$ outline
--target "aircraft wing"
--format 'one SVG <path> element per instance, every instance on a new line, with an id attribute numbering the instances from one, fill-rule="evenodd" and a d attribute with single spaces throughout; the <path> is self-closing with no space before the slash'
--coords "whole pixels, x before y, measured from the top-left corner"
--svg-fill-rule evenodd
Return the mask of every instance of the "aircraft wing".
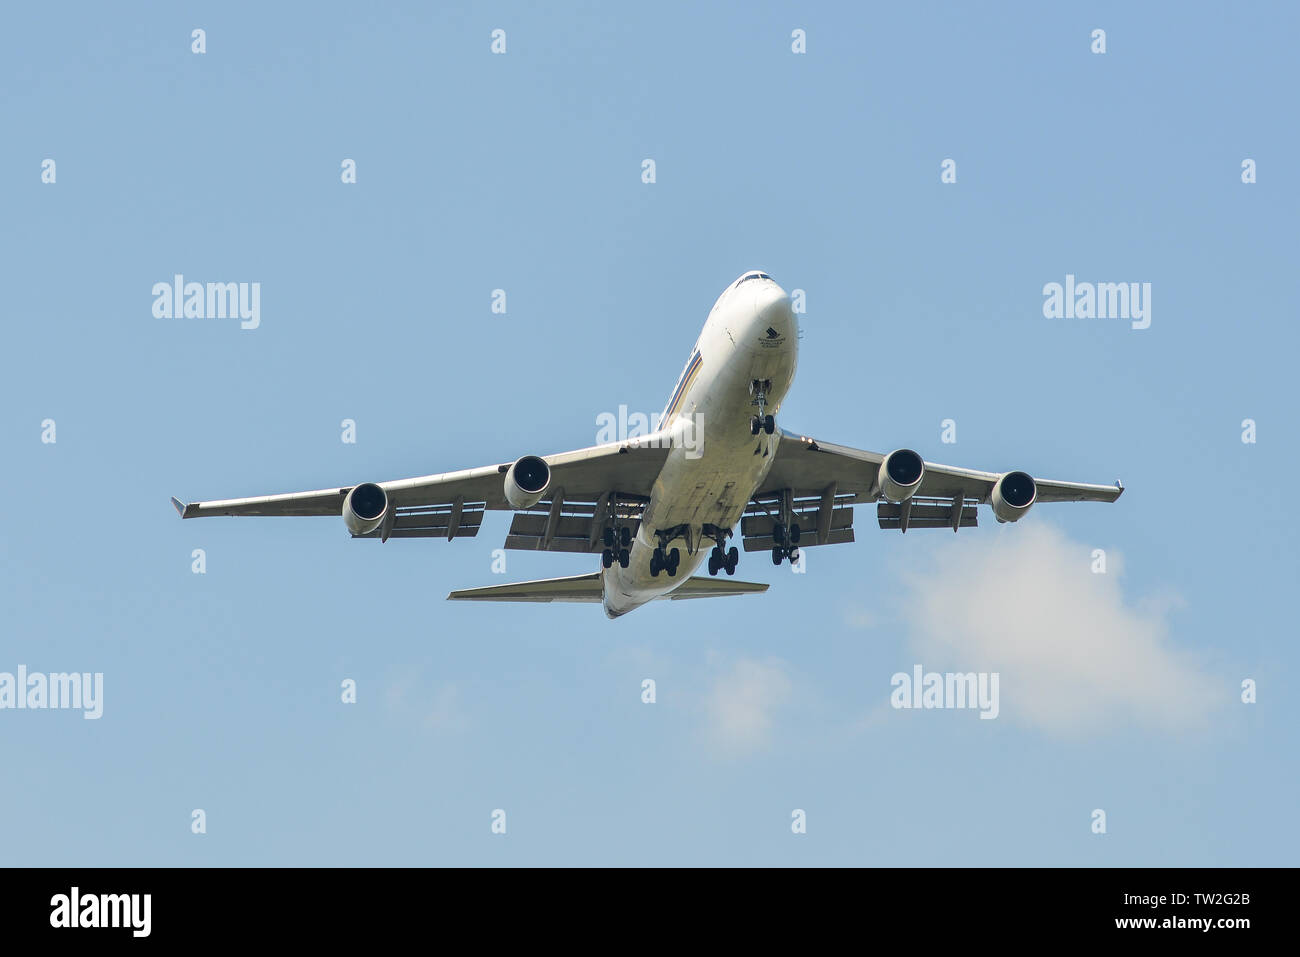
<path id="1" fill-rule="evenodd" d="M 789 488 L 805 494 L 821 494 L 828 485 L 835 484 L 839 493 L 853 493 L 857 501 L 875 501 L 879 491 L 876 484 L 880 466 L 887 454 L 861 450 L 783 433 L 772 469 L 758 494 Z M 937 464 L 926 461 L 922 483 L 915 495 L 950 497 L 959 492 L 982 503 L 988 502 L 994 485 L 1002 474 Z M 1122 484 L 1100 485 L 1035 478 L 1038 492 L 1036 502 L 1083 501 L 1114 502 L 1124 490 Z"/>
<path id="2" fill-rule="evenodd" d="M 511 462 L 482 467 L 377 483 L 386 491 L 393 512 L 385 527 L 363 537 L 466 537 L 476 534 L 485 509 L 511 510 L 504 496 L 504 481 Z M 552 471 L 547 496 L 538 507 L 545 510 L 558 500 L 562 505 L 580 502 L 603 503 L 647 499 L 670 449 L 665 444 L 650 442 L 646 438 L 612 443 L 543 457 Z M 354 486 L 348 485 L 303 492 L 186 503 L 171 499 L 182 519 L 211 516 L 341 516 L 344 500 Z M 588 510 L 588 525 L 595 508 Z"/>
<path id="3" fill-rule="evenodd" d="M 898 505 L 880 500 L 879 471 L 887 454 L 856 449 L 783 432 L 770 473 L 748 507 L 741 524 L 746 550 L 761 550 L 773 547 L 772 529 L 783 509 L 806 529 L 816 529 L 815 535 L 801 539 L 801 544 L 829 544 L 853 541 L 853 504 L 878 502 L 877 517 L 881 528 L 907 529 L 976 526 L 976 505 L 990 503 L 993 488 L 1002 474 L 925 462 L 921 483 L 909 501 Z M 1123 493 L 1123 484 L 1103 485 L 1034 478 L 1037 503 L 1071 501 L 1114 502 Z"/>

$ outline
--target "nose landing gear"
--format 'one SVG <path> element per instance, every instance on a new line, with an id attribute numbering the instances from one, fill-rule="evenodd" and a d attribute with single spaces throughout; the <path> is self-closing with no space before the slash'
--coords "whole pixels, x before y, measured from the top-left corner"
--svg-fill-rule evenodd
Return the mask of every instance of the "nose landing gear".
<path id="1" fill-rule="evenodd" d="M 769 435 L 773 434 L 775 427 L 774 417 L 766 413 L 767 393 L 771 388 L 771 380 L 761 380 L 755 379 L 750 381 L 749 392 L 754 397 L 751 404 L 758 407 L 758 414 L 750 417 L 750 430 L 752 435 L 758 435 L 760 431 Z"/>

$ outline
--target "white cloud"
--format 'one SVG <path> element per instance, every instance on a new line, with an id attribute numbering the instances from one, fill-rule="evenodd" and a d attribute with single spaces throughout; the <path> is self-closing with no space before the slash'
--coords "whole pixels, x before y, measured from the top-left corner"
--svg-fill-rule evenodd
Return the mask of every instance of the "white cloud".
<path id="1" fill-rule="evenodd" d="M 903 571 L 903 619 L 911 632 L 911 650 L 929 671 L 999 671 L 1003 715 L 1063 735 L 1138 725 L 1177 730 L 1202 724 L 1221 695 L 1193 655 L 1169 641 L 1167 618 L 1176 601 L 1158 595 L 1130 604 L 1119 586 L 1120 556 L 1108 554 L 1108 574 L 1091 573 L 1091 546 L 1074 542 L 1052 526 L 1039 523 L 1008 528 L 992 537 L 968 536 L 935 551 L 929 567 Z"/>
<path id="2" fill-rule="evenodd" d="M 738 658 L 716 677 L 705 699 L 709 733 L 714 744 L 722 750 L 734 754 L 742 754 L 762 749 L 769 743 L 775 714 L 790 699 L 792 683 L 786 672 L 786 663 L 776 658 L 761 659 Z"/>

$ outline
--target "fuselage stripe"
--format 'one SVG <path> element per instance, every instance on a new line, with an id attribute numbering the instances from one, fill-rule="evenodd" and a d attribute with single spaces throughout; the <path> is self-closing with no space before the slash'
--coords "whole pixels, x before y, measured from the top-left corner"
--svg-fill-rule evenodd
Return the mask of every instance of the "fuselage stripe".
<path id="1" fill-rule="evenodd" d="M 676 412 L 679 404 L 688 391 L 699 371 L 702 359 L 701 353 L 696 352 L 690 361 L 681 381 L 670 402 L 667 410 L 662 418 L 664 425 L 668 422 Z"/>

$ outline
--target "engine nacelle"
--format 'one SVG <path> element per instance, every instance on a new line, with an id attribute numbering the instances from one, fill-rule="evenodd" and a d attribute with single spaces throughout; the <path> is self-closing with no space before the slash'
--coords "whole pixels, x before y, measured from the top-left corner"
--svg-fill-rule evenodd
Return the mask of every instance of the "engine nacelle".
<path id="1" fill-rule="evenodd" d="M 549 484 L 550 478 L 550 468 L 544 460 L 537 456 L 527 455 L 517 460 L 506 473 L 504 489 L 505 498 L 514 509 L 527 509 L 541 500 Z"/>
<path id="2" fill-rule="evenodd" d="M 364 536 L 376 530 L 380 525 L 388 508 L 388 498 L 384 490 L 378 485 L 371 483 L 363 483 L 351 489 L 345 499 L 342 510 L 342 515 L 346 526 L 353 535 Z"/>
<path id="3" fill-rule="evenodd" d="M 924 475 L 924 461 L 918 453 L 909 449 L 899 449 L 887 455 L 881 464 L 878 476 L 878 485 L 882 495 L 887 501 L 897 504 L 909 499 L 920 486 Z"/>
<path id="4" fill-rule="evenodd" d="M 1002 475 L 994 485 L 991 496 L 992 509 L 997 521 L 1004 523 L 1017 521 L 1025 515 L 1036 499 L 1036 484 L 1033 478 L 1023 471 L 1011 471 Z"/>

